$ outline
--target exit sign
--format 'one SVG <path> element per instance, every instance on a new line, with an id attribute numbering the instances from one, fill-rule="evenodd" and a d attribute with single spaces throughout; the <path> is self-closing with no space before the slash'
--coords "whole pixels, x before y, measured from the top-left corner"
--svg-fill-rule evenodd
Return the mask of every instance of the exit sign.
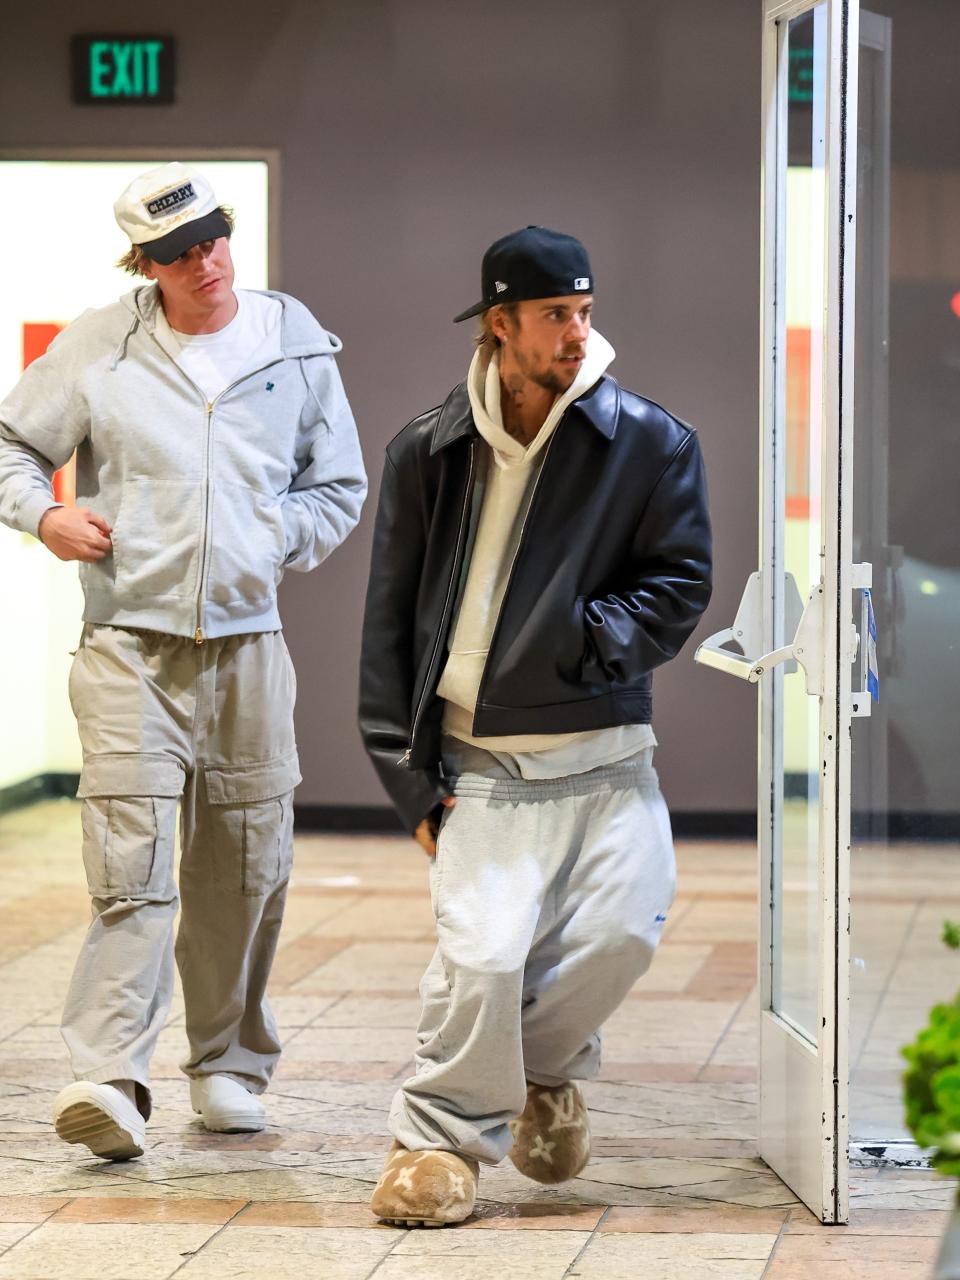
<path id="1" fill-rule="evenodd" d="M 174 99 L 174 38 L 166 36 L 91 35 L 73 36 L 71 44 L 74 101 L 83 104 L 119 105 L 172 103 Z"/>
<path id="2" fill-rule="evenodd" d="M 812 103 L 814 99 L 814 86 L 815 80 L 813 47 L 801 46 L 790 46 L 789 53 L 788 99 L 790 103 Z"/>

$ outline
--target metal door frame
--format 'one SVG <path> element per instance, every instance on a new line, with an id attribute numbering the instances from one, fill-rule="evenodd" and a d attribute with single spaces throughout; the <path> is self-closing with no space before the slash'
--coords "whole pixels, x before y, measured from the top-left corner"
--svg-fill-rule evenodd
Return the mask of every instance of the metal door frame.
<path id="1" fill-rule="evenodd" d="M 850 777 L 852 541 L 850 511 L 852 488 L 853 320 L 856 213 L 856 123 L 857 65 L 849 53 L 857 50 L 858 0 L 822 0 L 827 13 L 827 199 L 822 460 L 822 636 L 818 895 L 820 906 L 816 1048 L 772 1009 L 775 939 L 778 935 L 780 892 L 776 879 L 775 854 L 782 846 L 783 757 L 777 729 L 783 714 L 782 667 L 767 672 L 760 681 L 759 725 L 760 763 L 758 804 L 761 896 L 759 975 L 761 1001 L 760 1154 L 825 1223 L 848 1221 L 848 1085 Z M 785 182 L 787 158 L 788 21 L 818 7 L 815 0 L 764 0 L 761 213 L 761 461 L 760 524 L 763 647 L 766 653 L 783 644 L 784 606 L 783 570 L 785 471 L 780 427 L 785 396 L 784 376 L 785 310 L 776 294 L 785 269 Z"/>

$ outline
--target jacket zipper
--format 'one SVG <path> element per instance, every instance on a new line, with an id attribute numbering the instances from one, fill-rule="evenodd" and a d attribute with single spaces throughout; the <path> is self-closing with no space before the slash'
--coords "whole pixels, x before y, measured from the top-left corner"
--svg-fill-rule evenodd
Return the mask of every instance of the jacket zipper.
<path id="1" fill-rule="evenodd" d="M 460 556 L 472 501 L 476 453 L 476 441 L 470 443 L 470 456 L 463 508 L 461 515 L 453 564 L 436 639 L 428 666 L 424 685 L 413 720 L 410 737 L 410 746 L 397 763 L 403 765 L 408 765 L 420 720 L 431 683 L 434 667 L 445 631 L 447 616 L 451 605 L 456 583 L 459 576 Z"/>
<path id="2" fill-rule="evenodd" d="M 479 685 L 473 723 L 471 729 L 476 737 L 476 717 L 481 706 L 487 681 L 490 658 L 495 648 L 513 581 L 516 567 L 522 548 L 524 534 L 538 494 L 542 478 L 546 468 L 551 449 L 566 416 L 564 414 L 547 443 L 542 463 L 522 522 L 499 612 Z"/>
<path id="3" fill-rule="evenodd" d="M 209 468 L 210 464 L 212 420 L 214 408 L 218 400 L 241 383 L 288 358 L 283 355 L 254 370 L 250 371 L 221 390 L 213 400 L 209 401 L 202 390 L 185 372 L 162 345 L 151 330 L 147 330 L 154 342 L 185 380 L 201 397 L 205 405 L 205 442 L 203 475 L 204 485 L 204 514 L 200 550 L 200 567 L 198 575 L 196 625 L 194 637 L 195 645 L 202 646 L 206 639 L 203 628 L 203 595 L 207 556 L 207 547 L 209 530 L 210 482 Z"/>

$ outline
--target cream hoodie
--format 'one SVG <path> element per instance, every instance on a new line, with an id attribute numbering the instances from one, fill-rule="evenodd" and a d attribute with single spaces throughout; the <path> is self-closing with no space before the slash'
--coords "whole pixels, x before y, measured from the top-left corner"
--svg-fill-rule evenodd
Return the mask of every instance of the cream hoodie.
<path id="1" fill-rule="evenodd" d="M 484 485 L 482 503 L 462 598 L 450 639 L 448 659 L 437 688 L 445 702 L 443 732 L 485 750 L 513 754 L 524 778 L 560 777 L 609 764 L 656 744 L 650 725 L 633 725 L 569 734 L 527 735 L 475 738 L 471 733 L 479 686 L 527 511 L 546 455 L 546 446 L 567 407 L 593 386 L 616 356 L 613 347 L 594 329 L 588 335 L 585 360 L 571 387 L 555 401 L 536 437 L 526 446 L 511 437 L 503 427 L 498 354 L 487 361 L 479 349 L 470 365 L 467 386 L 475 423 L 487 448 L 481 447 L 480 483 Z"/>

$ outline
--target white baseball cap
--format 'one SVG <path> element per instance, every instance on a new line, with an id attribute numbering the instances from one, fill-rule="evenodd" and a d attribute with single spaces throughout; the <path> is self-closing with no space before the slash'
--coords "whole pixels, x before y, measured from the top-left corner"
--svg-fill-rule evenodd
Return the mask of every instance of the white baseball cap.
<path id="1" fill-rule="evenodd" d="M 197 170 L 176 161 L 139 175 L 129 184 L 114 204 L 114 212 L 117 223 L 135 245 L 139 246 L 146 257 L 163 265 L 169 265 L 182 254 L 200 242 L 230 235 L 230 227 L 219 208 L 219 203 L 208 180 Z"/>

